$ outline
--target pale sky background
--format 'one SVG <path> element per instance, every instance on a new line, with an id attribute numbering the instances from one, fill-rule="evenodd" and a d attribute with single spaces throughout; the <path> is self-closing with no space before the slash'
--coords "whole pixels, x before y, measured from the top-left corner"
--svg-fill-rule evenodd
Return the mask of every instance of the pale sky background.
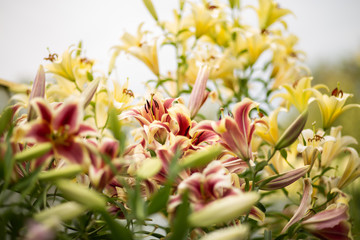
<path id="1" fill-rule="evenodd" d="M 42 59 L 48 55 L 47 46 L 52 52 L 61 53 L 72 44 L 77 44 L 81 39 L 85 48 L 87 57 L 95 59 L 102 65 L 102 70 L 107 71 L 107 65 L 110 54 L 109 50 L 111 46 L 119 43 L 119 38 L 124 31 L 135 32 L 139 23 L 145 22 L 145 26 L 151 28 L 155 23 L 140 0 L 36 0 L 0 0 L 0 78 L 12 81 L 33 80 L 39 65 L 47 63 Z M 289 31 L 298 35 L 300 40 L 298 48 L 307 53 L 307 62 L 311 66 L 319 60 L 335 61 L 335 59 L 360 52 L 360 13 L 360 0 L 278 0 L 281 7 L 291 9 L 297 16 L 287 16 L 286 19 L 289 27 Z M 140 83 L 153 77 L 146 67 L 129 57 L 118 64 L 118 75 L 121 79 L 130 78 L 130 88 L 138 92 L 143 91 L 143 87 Z M 152 0 L 161 19 L 172 19 L 172 9 L 177 6 L 178 0 Z M 164 65 L 166 71 L 166 53 L 160 56 L 160 66 Z M 242 3 L 257 2 L 253 0 L 242 0 Z M 255 19 L 255 13 L 249 13 L 249 18 Z"/>

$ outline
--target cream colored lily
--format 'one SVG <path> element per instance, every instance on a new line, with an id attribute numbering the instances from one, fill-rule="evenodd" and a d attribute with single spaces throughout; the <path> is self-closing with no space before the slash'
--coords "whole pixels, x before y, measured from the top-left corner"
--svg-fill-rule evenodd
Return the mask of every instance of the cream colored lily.
<path id="1" fill-rule="evenodd" d="M 344 106 L 347 99 L 347 98 L 352 96 L 352 94 L 344 93 L 339 94 L 335 97 L 334 95 L 330 96 L 321 93 L 317 90 L 316 89 L 312 89 L 312 90 L 314 94 L 322 115 L 323 127 L 324 129 L 328 129 L 337 118 L 345 111 L 351 108 L 355 107 L 360 108 L 360 104 L 349 104 L 345 106 Z"/>
<path id="2" fill-rule="evenodd" d="M 339 127 L 332 127 L 330 132 L 330 136 L 334 137 L 336 140 L 335 142 L 331 141 L 324 143 L 323 147 L 323 151 L 321 155 L 322 163 L 323 166 L 326 167 L 330 165 L 334 158 L 335 158 L 349 146 L 347 145 L 353 144 L 357 144 L 357 142 L 355 138 L 350 136 L 342 136 L 341 132 L 342 126 L 337 126 Z"/>
<path id="3" fill-rule="evenodd" d="M 123 51 L 135 57 L 141 61 L 157 76 L 159 75 L 158 57 L 157 48 L 157 38 L 150 42 L 146 41 L 145 37 L 148 32 L 142 30 L 143 24 L 140 24 L 138 28 L 137 35 L 132 35 L 126 32 L 122 35 L 121 39 L 122 45 L 117 45 L 113 47 L 114 51 L 109 65 L 109 73 L 111 73 L 114 67 L 117 56 Z"/>
<path id="4" fill-rule="evenodd" d="M 304 77 L 299 80 L 299 81 L 292 85 L 288 84 L 285 84 L 281 86 L 288 92 L 281 92 L 276 94 L 271 98 L 273 99 L 279 97 L 283 98 L 286 102 L 287 109 L 289 109 L 291 105 L 295 106 L 298 110 L 300 112 L 302 112 L 307 109 L 309 102 L 310 99 L 313 94 L 314 93 L 310 90 L 311 88 L 315 89 L 324 88 L 328 89 L 325 85 L 321 84 L 316 85 L 312 87 L 311 86 L 312 77 Z"/>
<path id="5" fill-rule="evenodd" d="M 345 170 L 340 179 L 337 185 L 338 188 L 341 189 L 345 187 L 349 184 L 351 183 L 360 176 L 360 159 L 358 153 L 355 149 L 351 148 L 347 148 L 347 149 L 350 153 L 350 154 Z"/>

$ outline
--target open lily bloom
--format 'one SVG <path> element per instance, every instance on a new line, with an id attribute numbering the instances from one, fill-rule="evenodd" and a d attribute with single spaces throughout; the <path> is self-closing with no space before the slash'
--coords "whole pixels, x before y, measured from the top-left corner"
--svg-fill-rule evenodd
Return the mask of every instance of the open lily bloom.
<path id="1" fill-rule="evenodd" d="M 323 127 L 325 129 L 330 128 L 333 122 L 345 111 L 351 108 L 355 107 L 360 108 L 360 104 L 349 104 L 345 106 L 346 99 L 352 96 L 353 95 L 346 93 L 339 93 L 329 96 L 325 94 L 320 93 L 318 90 L 314 89 L 312 90 L 315 96 L 315 98 L 318 104 L 322 115 Z"/>
<path id="2" fill-rule="evenodd" d="M 243 160 L 248 160 L 252 158 L 251 144 L 251 140 L 255 129 L 255 124 L 258 123 L 266 124 L 267 123 L 259 119 L 252 122 L 249 116 L 249 112 L 255 107 L 256 107 L 256 103 L 248 99 L 244 99 L 244 100 L 236 104 L 233 110 L 234 118 L 227 116 L 217 122 L 211 121 L 203 121 L 196 126 L 192 131 L 205 130 L 211 131 L 215 133 L 220 137 L 220 141 L 223 146 L 235 154 Z"/>
<path id="3" fill-rule="evenodd" d="M 80 165 L 86 164 L 87 155 L 84 143 L 82 139 L 85 136 L 90 133 L 94 134 L 94 129 L 86 124 L 81 123 L 83 118 L 83 111 L 79 102 L 73 101 L 66 102 L 62 104 L 59 104 L 53 108 L 43 99 L 37 98 L 32 103 L 32 105 L 37 114 L 38 118 L 24 127 L 28 129 L 26 133 L 25 137 L 34 143 L 43 143 L 48 142 L 52 144 L 53 148 L 48 154 L 63 158 L 73 163 L 82 164 Z"/>
<path id="4" fill-rule="evenodd" d="M 322 147 L 324 143 L 331 141 L 335 142 L 335 138 L 331 136 L 325 136 L 324 137 L 325 133 L 321 131 L 316 132 L 315 134 L 314 131 L 309 129 L 304 129 L 299 137 L 299 143 L 297 149 L 300 154 L 301 152 L 303 157 L 304 163 L 304 165 L 310 165 L 312 166 L 317 158 L 318 154 L 322 152 L 323 148 Z"/>

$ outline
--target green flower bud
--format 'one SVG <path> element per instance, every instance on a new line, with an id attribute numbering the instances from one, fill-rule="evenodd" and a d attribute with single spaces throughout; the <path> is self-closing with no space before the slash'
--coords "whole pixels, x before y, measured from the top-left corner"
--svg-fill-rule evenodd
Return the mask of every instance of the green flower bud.
<path id="1" fill-rule="evenodd" d="M 153 5 L 151 0 L 143 0 L 143 2 L 148 10 L 149 12 L 156 21 L 158 21 L 158 17 L 155 9 Z"/>
<path id="2" fill-rule="evenodd" d="M 14 157 L 16 161 L 21 162 L 30 160 L 35 159 L 42 156 L 50 151 L 52 147 L 52 144 L 50 143 L 40 143 L 42 144 L 38 144 L 33 147 L 30 148 L 16 154 Z"/>
<path id="3" fill-rule="evenodd" d="M 203 227 L 211 226 L 212 225 L 226 222 L 238 217 L 250 210 L 253 205 L 259 200 L 259 194 L 253 192 L 250 192 L 235 196 L 229 196 L 215 201 L 209 204 L 200 210 L 192 213 L 188 218 L 189 222 L 192 226 Z"/>
<path id="4" fill-rule="evenodd" d="M 66 166 L 65 167 L 58 169 L 54 169 L 47 171 L 46 171 L 39 173 L 39 175 L 38 179 L 42 181 L 52 181 L 63 178 L 73 178 L 79 173 L 82 171 L 82 167 L 79 165 L 74 165 L 76 164 L 72 165 Z"/>
<path id="5" fill-rule="evenodd" d="M 67 199 L 75 201 L 81 204 L 87 208 L 90 209 L 102 211 L 106 211 L 105 210 L 106 201 L 104 197 L 99 194 L 99 193 L 80 184 L 78 184 L 69 180 L 57 180 L 55 183 L 59 190 L 61 190 L 64 195 Z"/>
<path id="6" fill-rule="evenodd" d="M 199 240 L 243 240 L 248 239 L 248 227 L 243 225 L 236 225 L 234 226 L 233 226 L 217 230 L 214 231 L 208 234 L 207 234 Z"/>
<path id="7" fill-rule="evenodd" d="M 219 145 L 213 145 L 215 146 L 210 146 L 202 150 L 196 152 L 186 157 L 180 162 L 180 166 L 183 168 L 194 168 L 204 166 L 206 165 L 213 160 L 222 152 L 223 148 Z"/>
<path id="8" fill-rule="evenodd" d="M 162 166 L 162 163 L 160 159 L 156 158 L 151 158 L 144 160 L 144 161 L 137 171 L 136 170 L 136 175 L 142 179 L 147 179 L 153 176 L 159 172 Z"/>
<path id="9" fill-rule="evenodd" d="M 275 147 L 276 151 L 286 147 L 290 145 L 297 139 L 304 127 L 306 123 L 308 116 L 308 110 L 306 110 L 300 114 L 295 120 L 285 131 L 279 139 Z"/>
<path id="10" fill-rule="evenodd" d="M 70 220 L 78 216 L 83 213 L 86 209 L 81 205 L 75 202 L 67 202 L 44 210 L 36 214 L 35 213 L 34 219 L 39 222 L 41 222 L 50 227 L 52 227 L 55 225 L 60 223 L 60 221 L 65 221 Z"/>

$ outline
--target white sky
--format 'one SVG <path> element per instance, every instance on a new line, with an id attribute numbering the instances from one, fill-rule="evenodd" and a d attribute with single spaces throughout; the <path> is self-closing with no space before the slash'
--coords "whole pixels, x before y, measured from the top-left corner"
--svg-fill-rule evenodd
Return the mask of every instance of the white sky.
<path id="1" fill-rule="evenodd" d="M 88 57 L 104 64 L 103 70 L 107 71 L 106 64 L 109 58 L 109 50 L 111 46 L 119 43 L 119 38 L 125 30 L 134 33 L 139 23 L 145 21 L 146 26 L 151 27 L 154 22 L 143 5 L 142 0 L 45 0 L 0 0 L 0 77 L 10 81 L 33 80 L 39 64 L 47 64 L 43 59 L 48 54 L 47 47 L 53 52 L 62 53 L 69 45 L 78 43 L 82 39 Z M 330 60 L 360 52 L 360 29 L 357 25 L 360 21 L 360 1 L 356 0 L 279 0 L 281 7 L 290 9 L 297 15 L 286 17 L 290 31 L 300 37 L 299 48 L 307 53 L 307 63 L 314 63 L 320 59 Z M 143 87 L 139 83 L 153 77 L 145 66 L 130 58 L 118 65 L 118 76 L 123 79 L 130 77 L 130 88 L 136 91 L 142 91 Z M 172 16 L 171 9 L 177 6 L 177 0 L 153 0 L 156 8 L 161 19 L 168 19 Z M 256 2 L 255 0 L 242 0 L 243 3 Z M 160 59 L 160 66 L 167 61 Z M 250 18 L 255 16 L 250 14 Z"/>

